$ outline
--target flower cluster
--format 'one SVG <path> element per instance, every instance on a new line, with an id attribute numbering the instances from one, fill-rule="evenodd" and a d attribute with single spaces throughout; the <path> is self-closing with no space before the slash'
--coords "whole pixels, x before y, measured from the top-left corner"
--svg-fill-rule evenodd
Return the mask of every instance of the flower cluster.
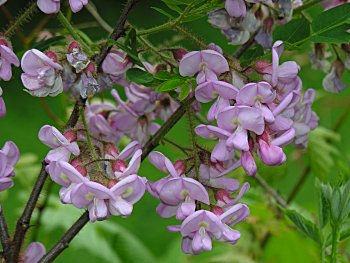
<path id="1" fill-rule="evenodd" d="M 0 192 L 12 187 L 14 183 L 11 177 L 15 175 L 14 170 L 14 166 L 17 162 L 19 158 L 19 152 L 18 148 L 15 143 L 14 143 L 10 141 L 5 143 L 3 147 L 0 151 Z"/>
<path id="2" fill-rule="evenodd" d="M 19 66 L 19 61 L 12 48 L 11 42 L 6 39 L 2 37 L 0 37 L 0 80 L 9 81 L 12 77 L 12 65 Z M 3 92 L 0 86 L 0 118 L 4 116 L 6 114 L 6 110 L 5 103 L 2 97 Z"/>
<path id="3" fill-rule="evenodd" d="M 283 51 L 283 45 L 282 41 L 277 41 L 272 47 L 272 63 L 262 61 L 255 64 L 255 70 L 262 75 L 263 81 L 248 83 L 241 87 L 236 87 L 229 83 L 217 80 L 219 74 L 229 71 L 226 60 L 220 53 L 210 50 L 206 50 L 198 52 L 191 52 L 184 56 L 180 63 L 180 73 L 184 76 L 190 76 L 198 73 L 197 78 L 198 85 L 195 91 L 196 99 L 202 102 L 208 102 L 217 97 L 217 99 L 208 112 L 208 121 L 216 120 L 217 125 L 199 125 L 196 129 L 197 134 L 205 138 L 218 141 L 210 157 L 213 162 L 230 160 L 237 151 L 241 152 L 240 160 L 243 167 L 248 175 L 254 175 L 257 168 L 253 156 L 255 152 L 266 165 L 280 165 L 286 161 L 286 157 L 282 149 L 283 146 L 294 141 L 298 146 L 307 146 L 307 135 L 309 131 L 316 128 L 318 121 L 316 114 L 311 111 L 311 105 L 315 97 L 314 91 L 309 89 L 301 100 L 301 90 L 302 84 L 300 79 L 297 75 L 299 67 L 295 62 L 289 61 L 279 64 L 279 59 Z"/>
<path id="4" fill-rule="evenodd" d="M 231 244 L 235 244 L 240 238 L 240 233 L 236 230 L 231 229 L 231 227 L 246 219 L 249 214 L 249 210 L 247 206 L 237 202 L 249 188 L 249 184 L 245 183 L 242 187 L 238 195 L 234 198 L 230 197 L 239 189 L 239 181 L 226 177 L 229 172 L 239 166 L 239 162 L 232 164 L 217 162 L 215 163 L 210 161 L 207 152 L 203 151 L 201 154 L 201 163 L 198 176 L 194 170 L 186 171 L 187 164 L 186 161 L 178 160 L 174 164 L 160 152 L 152 152 L 149 156 L 149 161 L 158 169 L 167 176 L 155 182 L 148 182 L 147 187 L 150 194 L 159 199 L 161 203 L 157 206 L 157 212 L 161 217 L 166 218 L 176 216 L 177 219 L 182 221 L 181 225 L 168 227 L 169 231 L 180 232 L 183 238 L 182 243 L 182 249 L 184 253 L 194 254 L 198 254 L 203 251 L 208 251 L 212 249 L 212 239 L 214 239 Z M 209 191 L 212 191 L 215 198 L 210 198 Z M 224 168 L 229 165 L 229 169 Z"/>
<path id="5" fill-rule="evenodd" d="M 208 22 L 215 27 L 220 29 L 221 31 L 232 44 L 237 45 L 243 44 L 247 42 L 251 36 L 255 34 L 255 41 L 263 47 L 266 48 L 271 48 L 272 44 L 272 32 L 276 24 L 287 23 L 291 18 L 293 9 L 302 4 L 298 1 L 278 1 L 256 0 L 225 0 L 225 8 L 212 10 L 208 15 Z"/>
<path id="6" fill-rule="evenodd" d="M 58 13 L 60 10 L 61 0 L 38 0 L 37 3 L 39 9 L 43 12 L 47 14 L 49 14 Z M 84 6 L 88 4 L 88 0 L 69 0 L 69 2 L 71 9 L 74 13 L 79 12 Z"/>
<path id="7" fill-rule="evenodd" d="M 60 193 L 61 201 L 66 204 L 72 204 L 78 208 L 87 208 L 89 211 L 90 222 L 104 220 L 110 217 L 110 215 L 116 215 L 125 217 L 129 216 L 132 212 L 133 205 L 143 196 L 145 189 L 145 179 L 138 176 L 138 170 L 140 165 L 142 152 L 138 143 L 134 141 L 125 147 L 121 153 L 113 143 L 104 143 L 97 139 L 93 139 L 93 145 L 89 145 L 87 138 L 88 134 L 84 131 L 76 133 L 70 129 L 62 135 L 56 128 L 46 125 L 41 128 L 39 133 L 39 137 L 41 141 L 52 149 L 46 157 L 47 166 L 46 169 L 53 181 L 62 186 Z M 72 153 L 75 157 L 71 158 Z M 129 163 L 126 162 L 130 159 Z"/>

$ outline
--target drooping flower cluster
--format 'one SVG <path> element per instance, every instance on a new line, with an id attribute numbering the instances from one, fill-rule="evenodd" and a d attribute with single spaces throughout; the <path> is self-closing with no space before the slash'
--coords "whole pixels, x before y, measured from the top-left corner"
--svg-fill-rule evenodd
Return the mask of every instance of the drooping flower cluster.
<path id="1" fill-rule="evenodd" d="M 248 175 L 254 175 L 257 168 L 253 157 L 255 152 L 266 165 L 282 165 L 287 159 L 281 147 L 294 141 L 300 146 L 306 146 L 308 132 L 317 126 L 318 118 L 311 110 L 311 105 L 314 99 L 314 92 L 309 90 L 301 100 L 301 80 L 297 75 L 300 67 L 293 61 L 289 61 L 279 64 L 279 59 L 283 51 L 283 44 L 280 40 L 274 44 L 272 51 L 272 63 L 260 61 L 255 66 L 256 72 L 262 75 L 263 81 L 248 83 L 241 87 L 235 87 L 231 84 L 223 81 L 217 81 L 217 74 L 213 74 L 217 68 L 226 69 L 216 73 L 223 73 L 228 70 L 227 62 L 223 56 L 218 59 L 219 53 L 211 51 L 192 52 L 186 55 L 180 63 L 180 74 L 185 76 L 197 74 L 198 70 L 197 81 L 203 78 L 203 74 L 206 78 L 206 84 L 199 84 L 195 91 L 196 98 L 202 102 L 207 102 L 217 97 L 217 101 L 212 106 L 208 113 L 208 121 L 216 120 L 217 125 L 199 125 L 196 129 L 196 133 L 202 137 L 213 140 L 219 140 L 211 155 L 211 161 L 227 161 L 232 159 L 233 155 L 239 151 L 242 165 Z M 198 58 L 192 59 L 197 54 Z"/>
<path id="2" fill-rule="evenodd" d="M 118 148 L 113 144 L 94 139 L 92 145 L 87 145 L 86 135 L 88 136 L 84 131 L 76 133 L 70 129 L 62 135 L 56 128 L 47 125 L 42 127 L 39 133 L 39 137 L 41 141 L 52 149 L 46 157 L 47 166 L 46 169 L 53 181 L 62 186 L 60 193 L 61 201 L 66 204 L 72 204 L 78 208 L 86 208 L 89 210 L 90 222 L 108 219 L 112 215 L 116 215 L 126 217 L 132 213 L 133 204 L 137 202 L 143 195 L 145 190 L 145 179 L 138 176 L 138 170 L 140 165 L 142 152 L 138 143 L 134 141 L 125 147 L 123 151 L 119 153 Z M 93 159 L 94 154 L 90 152 L 96 152 L 97 156 Z M 72 153 L 75 157 L 71 158 Z M 130 159 L 129 164 L 126 161 Z"/>
<path id="3" fill-rule="evenodd" d="M 49 14 L 58 13 L 60 10 L 61 0 L 38 0 L 37 3 L 38 6 L 41 11 L 47 14 Z M 69 2 L 71 9 L 74 13 L 79 12 L 84 6 L 88 4 L 88 0 L 69 0 Z"/>
<path id="4" fill-rule="evenodd" d="M 6 39 L 2 37 L 0 37 L 0 80 L 9 81 L 12 77 L 12 65 L 19 66 L 19 61 L 17 57 L 13 51 L 12 48 L 11 42 Z M 6 109 L 4 99 L 2 98 L 3 92 L 3 91 L 0 86 L 0 118 L 4 116 L 6 113 Z"/>
<path id="5" fill-rule="evenodd" d="M 247 182 L 243 185 L 238 195 L 234 198 L 230 197 L 239 189 L 239 181 L 225 176 L 232 170 L 239 166 L 239 162 L 234 163 L 210 162 L 208 152 L 203 151 L 200 155 L 201 157 L 201 163 L 198 176 L 193 170 L 187 171 L 187 161 L 179 160 L 173 164 L 169 159 L 159 152 L 152 152 L 149 156 L 149 161 L 158 169 L 167 176 L 155 182 L 148 182 L 147 187 L 150 194 L 159 199 L 161 203 L 157 206 L 157 213 L 162 217 L 166 218 L 176 216 L 177 219 L 182 221 L 181 225 L 168 227 L 169 231 L 180 232 L 183 238 L 182 243 L 182 249 L 184 253 L 194 254 L 198 254 L 204 251 L 208 251 L 212 249 L 212 239 L 214 239 L 231 244 L 235 244 L 240 238 L 240 233 L 236 230 L 231 229 L 231 227 L 246 219 L 249 214 L 249 210 L 247 206 L 237 202 L 249 188 Z M 212 191 L 215 198 L 209 198 L 209 191 Z M 224 168 L 229 165 L 229 169 Z"/>
<path id="6" fill-rule="evenodd" d="M 278 1 L 256 0 L 225 0 L 225 8 L 212 10 L 208 15 L 208 19 L 209 23 L 220 30 L 232 44 L 237 45 L 243 44 L 247 42 L 251 36 L 255 34 L 255 41 L 264 48 L 271 48 L 272 44 L 272 31 L 276 24 L 287 23 L 291 18 L 293 9 L 301 5 L 300 1 Z"/>
<path id="7" fill-rule="evenodd" d="M 0 151 L 0 192 L 12 187 L 14 183 L 11 177 L 15 175 L 14 170 L 14 166 L 17 162 L 19 158 L 19 151 L 15 143 L 9 141 L 5 143 L 3 147 Z"/>

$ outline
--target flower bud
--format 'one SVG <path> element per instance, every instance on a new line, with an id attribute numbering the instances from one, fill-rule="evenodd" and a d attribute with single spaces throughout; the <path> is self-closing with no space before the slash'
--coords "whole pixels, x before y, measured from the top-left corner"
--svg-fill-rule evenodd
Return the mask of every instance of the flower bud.
<path id="1" fill-rule="evenodd" d="M 52 61 L 57 62 L 58 60 L 58 58 L 55 52 L 51 51 L 47 51 L 46 53 L 45 51 L 45 55 L 51 59 Z"/>
<path id="2" fill-rule="evenodd" d="M 74 49 L 80 49 L 80 44 L 74 41 L 69 45 L 68 50 L 69 51 L 67 52 L 72 53 Z"/>
<path id="3" fill-rule="evenodd" d="M 119 182 L 117 179 L 113 179 L 111 180 L 110 180 L 107 186 L 109 189 L 111 188 Z"/>
<path id="4" fill-rule="evenodd" d="M 77 136 L 76 132 L 72 130 L 68 130 L 68 131 L 64 133 L 64 137 L 70 142 L 74 142 L 77 141 Z"/>
<path id="5" fill-rule="evenodd" d="M 171 51 L 175 60 L 179 62 L 181 61 L 181 59 L 189 52 L 186 49 L 182 48 L 173 48 L 175 49 L 171 49 Z"/>
<path id="6" fill-rule="evenodd" d="M 215 196 L 214 196 L 217 201 L 221 201 L 225 203 L 229 203 L 232 199 L 230 196 L 229 192 L 227 190 L 223 189 L 218 189 L 220 190 L 216 191 Z"/>
<path id="7" fill-rule="evenodd" d="M 271 72 L 269 71 L 273 70 L 271 68 L 271 63 L 267 61 L 257 61 L 253 67 L 256 72 L 260 74 L 267 74 Z"/>
<path id="8" fill-rule="evenodd" d="M 78 158 L 74 158 L 70 163 L 81 175 L 85 177 L 86 175 L 87 177 L 87 169 L 83 166 L 83 162 Z"/>
<path id="9" fill-rule="evenodd" d="M 124 172 L 127 167 L 128 167 L 125 161 L 121 160 L 115 160 L 112 165 L 112 168 L 113 172 Z"/>
<path id="10" fill-rule="evenodd" d="M 257 168 L 255 161 L 253 157 L 253 156 L 250 151 L 242 151 L 241 159 L 241 163 L 243 168 L 248 176 L 253 176 L 256 174 Z"/>
<path id="11" fill-rule="evenodd" d="M 107 155 L 106 159 L 107 158 L 110 157 L 115 159 L 118 158 L 119 152 L 118 148 L 113 144 L 111 143 L 109 143 L 104 146 L 104 151 L 105 155 Z"/>
<path id="12" fill-rule="evenodd" d="M 186 163 L 182 160 L 177 160 L 176 162 L 175 160 L 174 166 L 176 170 L 180 175 L 185 174 L 186 170 Z"/>
<path id="13" fill-rule="evenodd" d="M 212 211 L 215 215 L 219 216 L 224 213 L 224 211 L 221 207 L 217 206 L 213 206 L 211 209 L 211 213 Z"/>

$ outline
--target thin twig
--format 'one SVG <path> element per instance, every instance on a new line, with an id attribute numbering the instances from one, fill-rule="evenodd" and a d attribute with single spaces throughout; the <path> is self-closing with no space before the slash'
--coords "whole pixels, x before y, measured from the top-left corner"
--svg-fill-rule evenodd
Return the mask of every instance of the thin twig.
<path id="1" fill-rule="evenodd" d="M 295 197 L 299 191 L 301 187 L 304 183 L 307 177 L 311 170 L 311 168 L 309 164 L 303 171 L 302 174 L 299 179 L 295 186 L 293 188 L 287 199 L 287 204 L 290 204 L 291 202 Z"/>
<path id="2" fill-rule="evenodd" d="M 280 205 L 284 208 L 287 208 L 288 206 L 287 202 L 267 183 L 259 174 L 257 174 L 254 176 L 258 183 L 263 187 L 265 191 L 275 199 L 279 205 Z"/>
<path id="3" fill-rule="evenodd" d="M 91 0 L 90 0 L 88 4 L 87 3 L 86 8 L 90 14 L 94 17 L 101 27 L 107 31 L 108 33 L 112 33 L 113 29 L 101 16 L 98 12 L 96 7 L 95 4 L 93 4 Z"/>

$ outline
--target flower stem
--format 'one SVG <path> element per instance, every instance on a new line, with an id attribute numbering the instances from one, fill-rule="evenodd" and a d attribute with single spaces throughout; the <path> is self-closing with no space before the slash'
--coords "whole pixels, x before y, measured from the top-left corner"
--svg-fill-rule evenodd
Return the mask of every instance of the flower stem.
<path id="1" fill-rule="evenodd" d="M 82 47 L 82 48 L 88 55 L 90 58 L 93 54 L 93 52 L 91 49 L 85 42 L 78 33 L 77 33 L 72 25 L 61 11 L 57 14 L 57 17 L 59 21 L 60 21 L 62 25 L 72 36 Z"/>
<path id="2" fill-rule="evenodd" d="M 195 127 L 194 126 L 194 122 L 192 117 L 193 113 L 192 109 L 191 108 L 191 104 L 190 104 L 186 106 L 186 111 L 187 111 L 189 127 L 190 131 L 190 135 L 192 144 L 192 150 L 194 158 L 194 164 L 195 176 L 198 180 L 199 176 L 199 167 L 200 163 L 198 150 L 197 148 L 197 144 L 196 135 L 194 131 Z"/>
<path id="3" fill-rule="evenodd" d="M 339 236 L 339 230 L 338 226 L 334 226 L 332 229 L 332 247 L 330 263 L 336 263 L 337 251 L 337 247 Z"/>

